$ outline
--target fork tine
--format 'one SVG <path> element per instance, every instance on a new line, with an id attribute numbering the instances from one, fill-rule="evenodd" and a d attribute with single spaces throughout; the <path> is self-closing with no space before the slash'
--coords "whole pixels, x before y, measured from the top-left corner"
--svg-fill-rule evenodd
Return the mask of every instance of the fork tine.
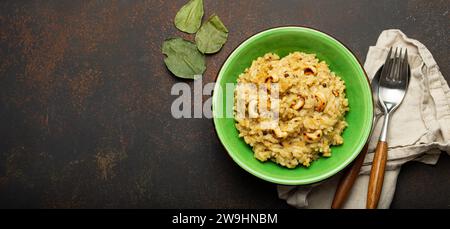
<path id="1" fill-rule="evenodd" d="M 407 48 L 404 49 L 406 49 L 405 54 L 405 59 L 404 57 L 406 69 L 408 71 L 409 70 L 409 66 L 408 57 Z"/>
<path id="2" fill-rule="evenodd" d="M 402 49 L 402 48 L 399 49 L 400 51 L 397 58 L 398 58 L 397 63 L 398 66 L 397 66 L 395 74 L 395 79 L 398 81 L 396 82 L 401 82 L 403 75 L 401 71 L 402 71 L 403 62 Z"/>
<path id="3" fill-rule="evenodd" d="M 388 53 L 386 58 L 385 63 L 387 63 L 391 58 L 390 59 L 392 52 L 392 47 L 391 47 Z"/>
<path id="4" fill-rule="evenodd" d="M 391 47 L 386 58 L 384 65 L 382 70 L 380 79 L 382 78 L 386 78 L 388 73 L 389 73 L 390 66 L 392 62 L 391 57 L 390 59 L 392 51 L 392 47 Z"/>
<path id="5" fill-rule="evenodd" d="M 404 59 L 402 54 L 403 52 L 403 48 L 400 48 L 399 56 L 398 71 L 395 75 L 395 80 L 399 82 L 403 81 L 402 80 L 403 73 L 404 67 Z"/>
<path id="6" fill-rule="evenodd" d="M 408 57 L 407 52 L 407 48 L 405 48 L 405 51 L 402 62 L 403 62 L 403 67 L 402 76 L 406 77 L 406 83 L 410 82 L 409 81 L 409 76 L 408 72 L 409 70 Z"/>
<path id="7" fill-rule="evenodd" d="M 393 62 L 392 60 L 392 65 L 390 66 L 390 70 L 388 76 L 387 74 L 387 79 L 391 80 L 395 80 L 394 78 L 396 74 L 396 70 L 398 63 L 398 58 L 397 56 L 398 46 L 395 50 L 394 55 Z"/>

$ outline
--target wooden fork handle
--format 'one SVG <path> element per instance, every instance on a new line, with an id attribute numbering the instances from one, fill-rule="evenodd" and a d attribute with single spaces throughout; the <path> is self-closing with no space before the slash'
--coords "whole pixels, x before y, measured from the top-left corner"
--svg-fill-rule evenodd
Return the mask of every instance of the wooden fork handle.
<path id="1" fill-rule="evenodd" d="M 359 154 L 355 160 L 344 172 L 337 187 L 331 207 L 333 209 L 341 209 L 346 200 L 356 179 L 358 176 L 368 150 L 369 140 Z"/>
<path id="2" fill-rule="evenodd" d="M 369 181 L 366 206 L 367 209 L 376 209 L 379 201 L 382 189 L 384 178 L 385 168 L 387 160 L 387 142 L 383 141 L 379 141 L 376 148 L 372 165 Z"/>

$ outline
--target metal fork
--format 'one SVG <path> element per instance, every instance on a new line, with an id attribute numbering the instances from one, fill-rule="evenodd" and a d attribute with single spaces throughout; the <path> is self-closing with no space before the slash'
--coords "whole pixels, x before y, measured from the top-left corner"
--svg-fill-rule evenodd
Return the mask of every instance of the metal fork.
<path id="1" fill-rule="evenodd" d="M 387 158 L 387 136 L 389 123 L 391 115 L 399 106 L 402 102 L 406 93 L 409 83 L 410 72 L 407 57 L 407 49 L 403 52 L 402 48 L 396 48 L 395 53 L 391 59 L 392 47 L 389 52 L 384 66 L 381 75 L 378 94 L 379 101 L 384 111 L 384 120 L 380 137 L 375 152 L 370 175 L 367 197 L 366 208 L 371 209 L 377 208 L 378 202 L 380 197 L 384 179 L 384 175 Z"/>

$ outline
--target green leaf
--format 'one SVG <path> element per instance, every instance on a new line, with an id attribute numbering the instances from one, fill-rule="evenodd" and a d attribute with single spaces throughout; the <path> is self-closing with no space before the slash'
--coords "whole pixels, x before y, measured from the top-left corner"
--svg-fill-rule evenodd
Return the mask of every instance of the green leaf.
<path id="1" fill-rule="evenodd" d="M 162 53 L 167 56 L 164 61 L 168 69 L 176 76 L 182 78 L 193 79 L 197 78 L 203 74 L 206 68 L 205 63 L 205 56 L 198 51 L 197 47 L 193 43 L 188 41 L 181 38 L 169 38 L 164 41 L 162 48 Z"/>
<path id="2" fill-rule="evenodd" d="M 175 18 L 174 22 L 176 27 L 180 30 L 187 33 L 195 33 L 199 29 L 204 12 L 203 7 L 203 0 L 191 0 L 181 8 L 176 15 Z"/>
<path id="3" fill-rule="evenodd" d="M 220 50 L 227 40 L 228 34 L 228 30 L 217 15 L 213 14 L 208 20 L 208 21 L 203 24 L 197 33 L 195 37 L 196 44 L 200 52 L 209 54 L 218 52 Z"/>

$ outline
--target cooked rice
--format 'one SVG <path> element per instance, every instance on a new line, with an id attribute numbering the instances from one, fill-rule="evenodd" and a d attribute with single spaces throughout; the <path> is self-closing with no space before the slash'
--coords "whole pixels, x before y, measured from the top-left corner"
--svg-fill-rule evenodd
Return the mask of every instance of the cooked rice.
<path id="1" fill-rule="evenodd" d="M 271 92 L 265 102 L 259 97 L 257 90 L 249 90 L 238 86 L 235 91 L 235 114 L 236 126 L 239 132 L 239 136 L 244 138 L 245 142 L 252 147 L 256 158 L 261 161 L 271 160 L 285 167 L 294 168 L 300 164 L 307 167 L 321 155 L 331 157 L 330 145 L 338 145 L 343 144 L 342 132 L 347 125 L 344 117 L 349 108 L 345 93 L 345 85 L 343 80 L 332 72 L 324 61 L 319 61 L 314 54 L 308 54 L 300 52 L 294 52 L 283 58 L 273 53 L 268 53 L 254 60 L 250 68 L 246 69 L 239 77 L 237 81 L 239 85 L 250 83 L 257 85 L 266 85 L 269 92 L 271 91 L 271 84 L 278 83 L 279 97 L 279 120 L 277 121 L 260 113 L 253 113 L 261 111 L 262 106 L 271 107 L 271 101 L 276 109 L 277 105 Z M 238 96 L 242 99 L 246 109 L 244 117 L 237 115 L 237 105 Z M 251 106 L 256 106 L 260 109 L 252 110 Z"/>

